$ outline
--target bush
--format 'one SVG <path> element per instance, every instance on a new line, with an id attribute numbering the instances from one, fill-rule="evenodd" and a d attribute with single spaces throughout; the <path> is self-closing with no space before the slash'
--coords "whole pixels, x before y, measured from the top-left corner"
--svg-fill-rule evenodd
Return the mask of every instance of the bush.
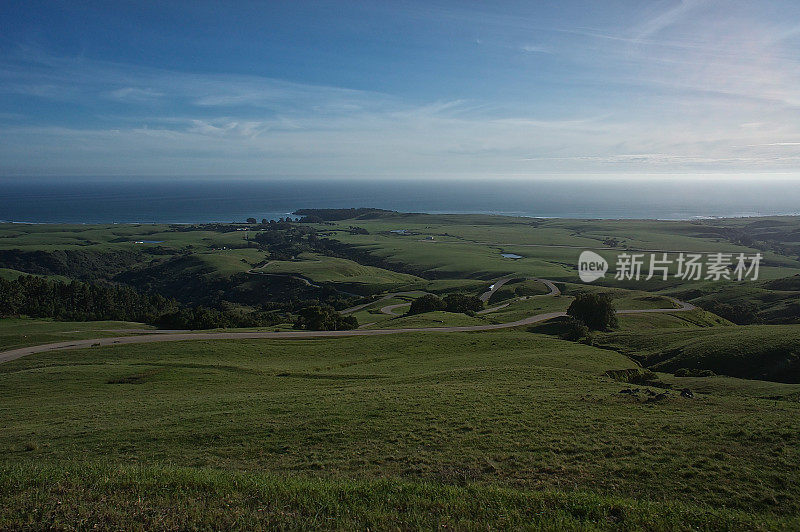
<path id="1" fill-rule="evenodd" d="M 705 369 L 694 369 L 680 368 L 673 373 L 677 377 L 711 377 L 716 375 L 713 371 Z"/>
<path id="2" fill-rule="evenodd" d="M 615 310 L 610 297 L 606 294 L 588 293 L 578 294 L 567 310 L 567 314 L 584 323 L 589 329 L 596 330 L 609 330 L 617 327 L 618 323 Z"/>
<path id="3" fill-rule="evenodd" d="M 605 371 L 605 375 L 615 380 L 630 384 L 653 386 L 659 386 L 663 385 L 656 374 L 650 370 L 639 368 L 630 368 L 632 369 L 612 370 Z"/>
<path id="4" fill-rule="evenodd" d="M 483 302 L 478 296 L 471 296 L 459 293 L 454 293 L 444 297 L 443 301 L 445 305 L 445 310 L 449 312 L 461 313 L 476 312 L 481 310 L 485 307 Z"/>
<path id="5" fill-rule="evenodd" d="M 294 329 L 319 330 L 350 330 L 358 327 L 358 320 L 353 316 L 341 316 L 333 307 L 327 306 L 314 305 L 305 308 L 300 311 L 297 319 L 294 324 Z"/>
<path id="6" fill-rule="evenodd" d="M 563 331 L 558 335 L 562 339 L 572 341 L 578 341 L 590 337 L 590 330 L 583 322 L 572 317 L 568 317 L 566 321 L 563 324 Z"/>
<path id="7" fill-rule="evenodd" d="M 411 306 L 406 315 L 411 315 L 440 310 L 445 310 L 446 306 L 445 302 L 437 296 L 432 294 L 428 294 L 412 301 Z"/>

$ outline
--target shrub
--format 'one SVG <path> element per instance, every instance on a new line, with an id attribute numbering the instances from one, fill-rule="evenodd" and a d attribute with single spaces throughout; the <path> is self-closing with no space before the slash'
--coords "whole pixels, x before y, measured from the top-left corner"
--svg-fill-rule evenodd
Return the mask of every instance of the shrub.
<path id="1" fill-rule="evenodd" d="M 459 293 L 454 293 L 444 297 L 443 301 L 445 305 L 445 310 L 449 312 L 461 313 L 474 312 L 484 309 L 484 302 L 477 296 L 471 296 Z"/>
<path id="2" fill-rule="evenodd" d="M 563 329 L 559 336 L 562 339 L 572 341 L 578 341 L 586 338 L 590 336 L 590 330 L 583 322 L 572 317 L 568 317 L 563 324 Z"/>
<path id="3" fill-rule="evenodd" d="M 300 311 L 297 319 L 294 324 L 294 329 L 319 330 L 349 330 L 358 327 L 358 320 L 353 316 L 342 316 L 332 307 L 328 306 L 314 305 L 305 308 Z"/>
<path id="4" fill-rule="evenodd" d="M 680 368 L 675 371 L 674 374 L 677 377 L 711 377 L 716 375 L 713 371 L 706 369 L 694 369 Z"/>
<path id="5" fill-rule="evenodd" d="M 407 314 L 411 315 L 434 311 L 441 310 L 445 310 L 446 306 L 445 302 L 437 296 L 432 294 L 428 294 L 412 301 L 411 306 Z"/>
<path id="6" fill-rule="evenodd" d="M 606 294 L 588 293 L 578 294 L 567 310 L 567 314 L 584 323 L 589 329 L 596 330 L 608 330 L 617 327 L 618 323 L 615 310 L 610 297 Z"/>
<path id="7" fill-rule="evenodd" d="M 640 368 L 630 368 L 632 369 L 612 370 L 605 371 L 605 375 L 615 380 L 626 383 L 631 384 L 654 386 L 663 386 L 663 384 L 655 373 L 649 370 Z"/>

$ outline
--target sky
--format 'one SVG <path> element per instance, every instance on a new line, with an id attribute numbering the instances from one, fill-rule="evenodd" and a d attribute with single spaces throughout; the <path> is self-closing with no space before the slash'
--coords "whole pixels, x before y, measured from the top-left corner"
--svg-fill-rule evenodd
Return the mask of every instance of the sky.
<path id="1" fill-rule="evenodd" d="M 400 178 L 466 177 L 675 176 L 759 179 L 768 176 L 800 180 L 800 1 L 616 0 L 495 2 L 387 1 L 335 2 L 81 1 L 2 0 L 0 15 L 0 176 L 23 175 L 149 176 L 208 175 Z"/>

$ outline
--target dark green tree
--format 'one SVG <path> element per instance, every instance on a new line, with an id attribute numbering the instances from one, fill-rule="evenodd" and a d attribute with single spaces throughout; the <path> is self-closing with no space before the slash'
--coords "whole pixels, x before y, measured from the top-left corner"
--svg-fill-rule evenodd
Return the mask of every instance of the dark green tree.
<path id="1" fill-rule="evenodd" d="M 609 330 L 617 327 L 618 323 L 615 310 L 611 299 L 607 294 L 589 293 L 583 293 L 578 295 L 568 308 L 567 314 L 584 323 L 589 329 L 596 330 Z"/>
<path id="2" fill-rule="evenodd" d="M 350 330 L 358 327 L 358 320 L 353 316 L 343 316 L 330 306 L 312 305 L 301 310 L 297 319 L 294 324 L 294 328 L 298 329 L 317 330 Z"/>
<path id="3" fill-rule="evenodd" d="M 434 311 L 441 310 L 445 310 L 446 306 L 444 301 L 436 295 L 428 294 L 416 299 L 411 304 L 411 306 L 407 314 L 411 315 Z"/>
<path id="4" fill-rule="evenodd" d="M 479 297 L 458 293 L 446 295 L 443 299 L 445 306 L 445 310 L 449 312 L 459 313 L 476 312 L 482 310 L 484 307 L 484 302 Z"/>
<path id="5" fill-rule="evenodd" d="M 110 283 L 85 283 L 77 281 L 61 282 L 35 276 L 21 276 L 15 280 L 0 279 L 0 317 L 13 316 L 44 317 L 68 321 L 120 320 L 146 323 L 177 329 L 204 329 L 228 327 L 245 327 L 268 326 L 276 323 L 282 318 L 262 311 L 245 311 L 233 308 L 219 310 L 200 306 L 183 308 L 177 301 L 155 294 L 141 293 L 128 286 Z"/>

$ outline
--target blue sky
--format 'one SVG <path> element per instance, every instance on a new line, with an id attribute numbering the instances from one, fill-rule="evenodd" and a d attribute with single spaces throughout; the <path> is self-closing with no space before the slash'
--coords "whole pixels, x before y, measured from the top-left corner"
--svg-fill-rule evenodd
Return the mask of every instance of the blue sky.
<path id="1" fill-rule="evenodd" d="M 188 2 L 48 2 L 4 0 L 0 16 L 0 175 L 207 175 L 409 177 L 675 176 L 758 178 L 765 176 L 798 178 L 800 164 L 800 2 L 701 1 L 475 2 Z"/>

